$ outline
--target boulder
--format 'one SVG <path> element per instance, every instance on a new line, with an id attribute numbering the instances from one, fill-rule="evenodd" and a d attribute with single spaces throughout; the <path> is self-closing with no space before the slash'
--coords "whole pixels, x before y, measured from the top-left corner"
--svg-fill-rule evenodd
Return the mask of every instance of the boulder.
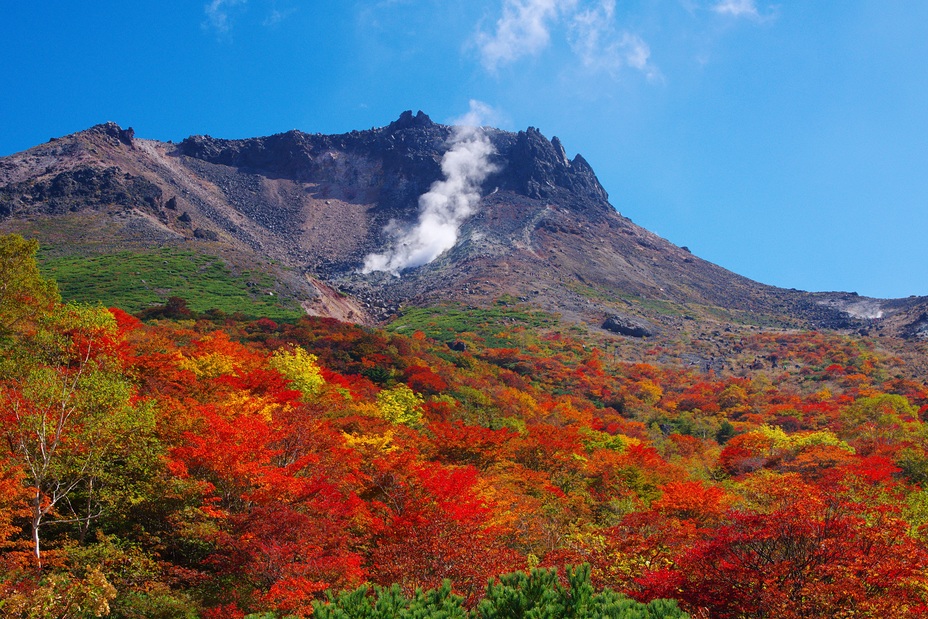
<path id="1" fill-rule="evenodd" d="M 219 235 L 214 231 L 200 228 L 194 229 L 194 237 L 198 239 L 212 241 L 219 241 Z"/>
<path id="2" fill-rule="evenodd" d="M 654 327 L 644 320 L 620 315 L 609 315 L 601 326 L 604 329 L 622 335 L 639 338 L 653 336 L 656 332 Z"/>

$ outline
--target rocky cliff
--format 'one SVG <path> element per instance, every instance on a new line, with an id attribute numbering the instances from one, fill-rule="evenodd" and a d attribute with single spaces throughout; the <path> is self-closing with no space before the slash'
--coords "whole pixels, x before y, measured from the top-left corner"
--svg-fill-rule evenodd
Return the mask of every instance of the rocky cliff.
<path id="1" fill-rule="evenodd" d="M 458 129 L 433 122 L 426 114 L 406 112 L 385 127 L 336 135 L 313 134 L 296 131 L 237 141 L 195 135 L 175 144 L 142 139 L 110 122 L 0 160 L 0 230 L 22 230 L 52 240 L 55 252 L 103 251 L 170 244 L 251 262 L 290 282 L 285 291 L 314 312 L 360 321 L 385 319 L 407 306 L 450 301 L 481 306 L 506 296 L 597 326 L 610 317 L 629 324 L 648 325 L 635 333 L 662 333 L 682 329 L 692 320 L 787 327 L 878 329 L 885 323 L 897 332 L 920 338 L 924 299 L 884 301 L 780 289 L 754 282 L 703 260 L 632 223 L 614 208 L 588 163 L 579 154 L 570 159 L 558 138 L 547 139 L 537 128 L 512 133 L 488 127 L 478 130 L 489 146 L 473 212 L 462 218 L 452 246 L 427 264 L 396 273 L 360 272 L 366 256 L 397 244 L 398 232 L 415 225 L 421 214 L 420 197 L 448 176 L 443 159 L 455 143 Z M 82 233 L 62 237 L 67 217 L 82 217 Z"/>

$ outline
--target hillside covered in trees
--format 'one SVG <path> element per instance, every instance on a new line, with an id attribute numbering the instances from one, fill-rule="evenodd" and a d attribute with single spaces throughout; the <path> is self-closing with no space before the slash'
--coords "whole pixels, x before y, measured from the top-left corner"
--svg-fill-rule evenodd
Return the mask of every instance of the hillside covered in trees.
<path id="1" fill-rule="evenodd" d="M 729 347 L 748 370 L 717 373 L 666 361 L 682 351 L 655 348 L 634 361 L 589 340 L 553 316 L 502 297 L 490 308 L 450 306 L 411 312 L 380 329 L 309 317 L 284 322 L 191 311 L 181 298 L 134 316 L 114 307 L 62 304 L 55 285 L 37 272 L 34 243 L 10 234 L 0 238 L 0 611 L 3 617 L 413 617 L 520 617 L 542 607 L 552 616 L 768 618 L 916 617 L 928 613 L 928 436 L 928 385 L 866 339 L 810 330 L 732 333 Z"/>

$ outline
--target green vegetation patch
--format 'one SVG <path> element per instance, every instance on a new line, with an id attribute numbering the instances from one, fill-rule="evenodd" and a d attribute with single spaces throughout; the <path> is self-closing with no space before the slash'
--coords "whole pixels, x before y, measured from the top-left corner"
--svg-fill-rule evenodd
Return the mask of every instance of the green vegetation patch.
<path id="1" fill-rule="evenodd" d="M 561 322 L 559 316 L 524 306 L 513 306 L 503 299 L 490 308 L 475 308 L 450 305 L 435 306 L 426 308 L 409 308 L 403 311 L 402 315 L 386 326 L 388 330 L 410 334 L 416 331 L 421 331 L 431 338 L 445 342 L 460 339 L 469 340 L 468 333 L 477 336 L 488 347 L 498 347 L 513 346 L 512 332 L 519 329 L 538 330 L 557 328 Z"/>
<path id="2" fill-rule="evenodd" d="M 165 247 L 154 250 L 124 251 L 84 256 L 40 256 L 42 274 L 57 281 L 64 301 L 101 303 L 135 313 L 165 302 L 171 296 L 187 299 L 189 308 L 198 312 L 215 309 L 229 314 L 238 313 L 248 318 L 295 319 L 304 314 L 296 302 L 276 295 L 273 280 L 268 274 L 257 271 L 233 272 L 221 258 L 172 247 Z"/>

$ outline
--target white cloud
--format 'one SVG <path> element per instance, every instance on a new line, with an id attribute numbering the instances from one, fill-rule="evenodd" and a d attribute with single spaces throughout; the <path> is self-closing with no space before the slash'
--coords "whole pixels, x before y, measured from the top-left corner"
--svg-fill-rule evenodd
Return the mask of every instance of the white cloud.
<path id="1" fill-rule="evenodd" d="M 496 28 L 493 34 L 483 32 L 477 33 L 476 42 L 481 54 L 484 67 L 493 72 L 501 65 L 508 64 L 526 56 L 537 54 L 549 45 L 551 23 L 557 19 L 559 13 L 575 4 L 575 0 L 504 0 L 502 17 L 495 23 Z"/>
<path id="2" fill-rule="evenodd" d="M 267 26 L 274 26 L 280 23 L 285 18 L 286 14 L 276 9 L 272 9 L 269 15 L 265 19 L 262 23 L 262 25 Z"/>
<path id="3" fill-rule="evenodd" d="M 650 49 L 646 42 L 639 36 L 626 31 L 619 33 L 615 25 L 615 0 L 602 0 L 597 6 L 576 12 L 572 17 L 568 32 L 568 39 L 573 50 L 581 60 L 585 67 L 595 70 L 602 70 L 614 75 L 625 66 L 641 71 L 651 80 L 661 79 L 660 73 L 650 61 Z"/>
<path id="4" fill-rule="evenodd" d="M 639 36 L 624 32 L 620 45 L 623 50 L 626 63 L 630 66 L 644 72 L 650 77 L 657 77 L 656 70 L 649 62 L 650 56 L 650 48 Z"/>
<path id="5" fill-rule="evenodd" d="M 212 0 L 203 7 L 206 18 L 202 25 L 204 29 L 213 31 L 221 39 L 231 39 L 234 22 L 237 17 L 236 13 L 241 14 L 245 5 L 248 4 L 249 0 Z M 268 2 L 258 2 L 258 12 L 266 12 L 266 17 L 259 23 L 265 27 L 275 27 L 297 11 L 296 7 L 285 8 L 279 8 L 276 0 Z"/>
<path id="6" fill-rule="evenodd" d="M 774 4 L 768 4 L 762 7 L 758 7 L 757 0 L 719 0 L 710 7 L 710 10 L 719 15 L 736 19 L 746 19 L 758 23 L 772 22 L 777 19 L 779 12 L 779 6 Z"/>
<path id="7" fill-rule="evenodd" d="M 419 197 L 419 219 L 415 225 L 406 229 L 392 220 L 385 231 L 394 238 L 392 246 L 387 252 L 367 255 L 361 272 L 386 271 L 398 276 L 402 270 L 428 264 L 457 243 L 461 226 L 477 209 L 481 196 L 479 192 L 482 183 L 495 168 L 488 158 L 496 151 L 480 125 L 491 111 L 489 107 L 477 101 L 471 101 L 469 113 L 457 121 L 447 150 L 442 158 L 441 167 L 445 179 L 434 182 L 428 192 Z"/>
<path id="8" fill-rule="evenodd" d="M 713 10 L 718 13 L 731 15 L 737 17 L 751 17 L 756 18 L 760 16 L 754 0 L 723 0 L 714 5 Z"/>
<path id="9" fill-rule="evenodd" d="M 491 71 L 527 56 L 537 55 L 551 44 L 552 35 L 562 34 L 585 67 L 614 74 L 626 67 L 641 71 L 651 79 L 660 79 L 660 73 L 650 61 L 650 48 L 640 36 L 616 28 L 615 0 L 504 0 L 501 17 L 496 21 L 494 33 L 478 32 L 475 39 L 484 66 Z"/>
<path id="10" fill-rule="evenodd" d="M 212 0 L 203 8 L 207 18 L 204 26 L 211 28 L 221 35 L 227 34 L 231 31 L 232 23 L 229 14 L 229 9 L 234 6 L 247 3 L 247 0 Z"/>

